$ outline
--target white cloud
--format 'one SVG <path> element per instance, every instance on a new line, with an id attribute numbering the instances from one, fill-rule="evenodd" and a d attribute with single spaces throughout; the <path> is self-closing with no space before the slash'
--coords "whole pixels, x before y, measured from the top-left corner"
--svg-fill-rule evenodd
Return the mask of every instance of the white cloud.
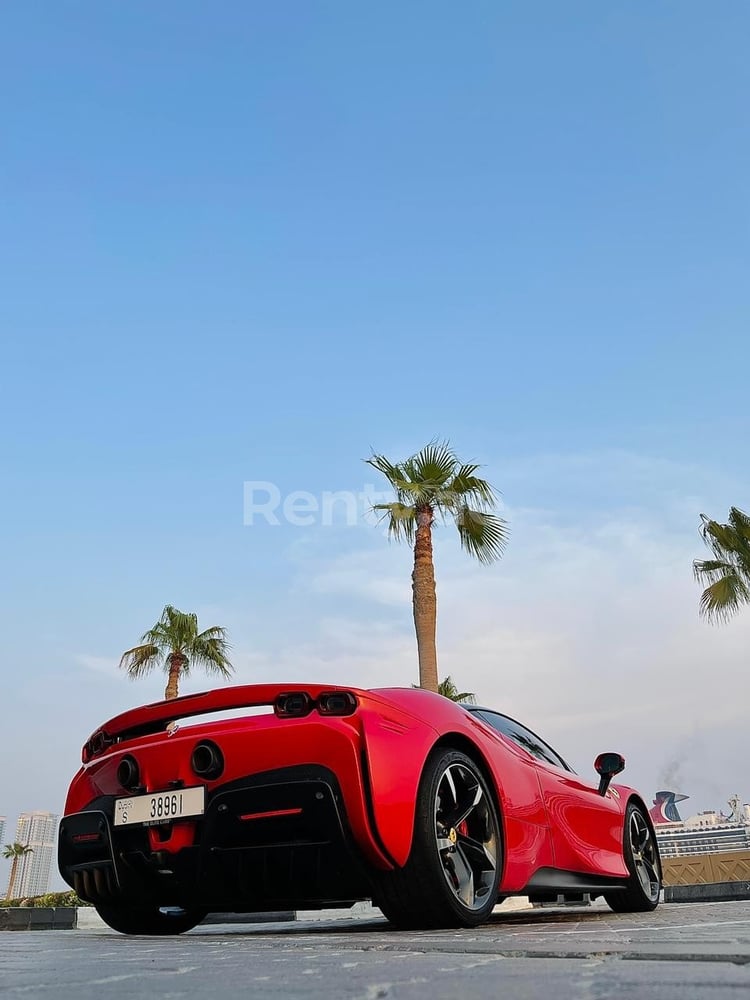
<path id="1" fill-rule="evenodd" d="M 107 676 L 114 679 L 117 677 L 118 660 L 109 657 L 105 657 L 87 654 L 76 654 L 74 657 L 75 661 L 87 670 L 99 674 Z"/>
<path id="2" fill-rule="evenodd" d="M 349 552 L 319 570 L 309 582 L 310 589 L 317 594 L 330 595 L 346 595 L 393 607 L 402 607 L 405 600 L 410 600 L 411 589 L 409 559 L 401 559 L 403 573 L 389 572 L 387 564 L 397 562 L 388 552 L 368 550 Z"/>

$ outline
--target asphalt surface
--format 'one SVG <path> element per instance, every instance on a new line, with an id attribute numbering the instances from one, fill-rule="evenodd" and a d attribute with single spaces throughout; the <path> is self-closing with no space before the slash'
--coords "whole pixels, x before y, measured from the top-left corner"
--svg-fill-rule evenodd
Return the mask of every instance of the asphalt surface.
<path id="1" fill-rule="evenodd" d="M 500 996 L 529 1000 L 551 996 L 556 1000 L 593 1000 L 636 997 L 682 1000 L 750 997 L 750 901 L 718 903 L 662 904 L 652 915 L 617 915 L 599 905 L 580 909 L 540 909 L 498 913 L 484 926 L 471 931 L 396 932 L 380 918 L 249 925 L 205 925 L 177 938 L 124 937 L 106 929 L 0 933 L 0 996 L 92 1000 L 153 997 L 195 1000 L 216 994 L 360 1000 Z"/>

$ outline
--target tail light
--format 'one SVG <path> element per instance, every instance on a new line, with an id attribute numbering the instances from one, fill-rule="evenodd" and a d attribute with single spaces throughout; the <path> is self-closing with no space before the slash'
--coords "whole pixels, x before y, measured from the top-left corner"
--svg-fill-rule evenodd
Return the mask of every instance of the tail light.
<path id="1" fill-rule="evenodd" d="M 300 718 L 308 715 L 315 708 L 314 703 L 309 694 L 305 692 L 293 692 L 279 694 L 274 703 L 274 711 L 278 718 Z"/>
<path id="2" fill-rule="evenodd" d="M 353 693 L 346 691 L 331 691 L 321 693 L 315 702 L 307 692 L 289 692 L 280 694 L 276 699 L 274 705 L 274 712 L 278 718 L 302 718 L 310 714 L 314 709 L 324 716 L 346 716 L 354 713 L 358 703 Z"/>
<path id="3" fill-rule="evenodd" d="M 87 763 L 94 757 L 104 752 L 107 748 L 115 743 L 115 739 L 111 737 L 103 730 L 98 730 L 84 745 L 82 749 L 82 762 Z"/>
<path id="4" fill-rule="evenodd" d="M 353 714 L 357 707 L 357 701 L 355 697 L 351 692 L 341 691 L 336 691 L 332 692 L 325 692 L 320 695 L 317 700 L 317 709 L 320 714 L 326 716 L 345 716 Z"/>

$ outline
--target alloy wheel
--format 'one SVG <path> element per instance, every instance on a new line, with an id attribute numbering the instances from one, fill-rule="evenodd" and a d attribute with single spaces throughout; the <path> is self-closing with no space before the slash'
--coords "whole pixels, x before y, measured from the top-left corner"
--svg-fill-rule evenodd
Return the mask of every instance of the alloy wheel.
<path id="1" fill-rule="evenodd" d="M 495 885 L 499 851 L 499 835 L 495 810 L 488 800 L 481 781 L 470 767 L 462 763 L 452 763 L 446 767 L 438 781 L 434 807 L 435 840 L 445 879 L 457 899 L 471 911 L 480 909 L 487 904 L 487 895 Z"/>
<path id="2" fill-rule="evenodd" d="M 630 815 L 629 830 L 629 835 L 632 858 L 635 872 L 645 897 L 651 901 L 658 900 L 661 886 L 661 882 L 657 849 L 653 835 L 645 819 L 639 810 L 633 810 Z"/>

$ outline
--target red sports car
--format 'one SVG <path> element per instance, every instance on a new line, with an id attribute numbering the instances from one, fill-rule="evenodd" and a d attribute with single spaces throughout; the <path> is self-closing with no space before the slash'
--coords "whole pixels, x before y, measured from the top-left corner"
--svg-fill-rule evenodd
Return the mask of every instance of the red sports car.
<path id="1" fill-rule="evenodd" d="M 460 704 L 418 688 L 362 690 L 328 686 L 270 684 L 226 688 L 141 707 L 115 717 L 94 733 L 83 748 L 83 765 L 71 783 L 60 828 L 59 865 L 63 877 L 118 932 L 146 934 L 178 933 L 193 927 L 210 911 L 254 912 L 296 908 L 345 907 L 369 898 L 399 927 L 474 926 L 487 919 L 496 903 L 508 895 L 527 895 L 534 901 L 554 900 L 561 894 L 603 896 L 614 911 L 648 911 L 660 901 L 661 867 L 654 830 L 645 803 L 636 791 L 610 781 L 625 765 L 620 754 L 602 753 L 594 763 L 599 779 L 584 780 L 540 737 L 508 716 L 485 708 Z"/>

